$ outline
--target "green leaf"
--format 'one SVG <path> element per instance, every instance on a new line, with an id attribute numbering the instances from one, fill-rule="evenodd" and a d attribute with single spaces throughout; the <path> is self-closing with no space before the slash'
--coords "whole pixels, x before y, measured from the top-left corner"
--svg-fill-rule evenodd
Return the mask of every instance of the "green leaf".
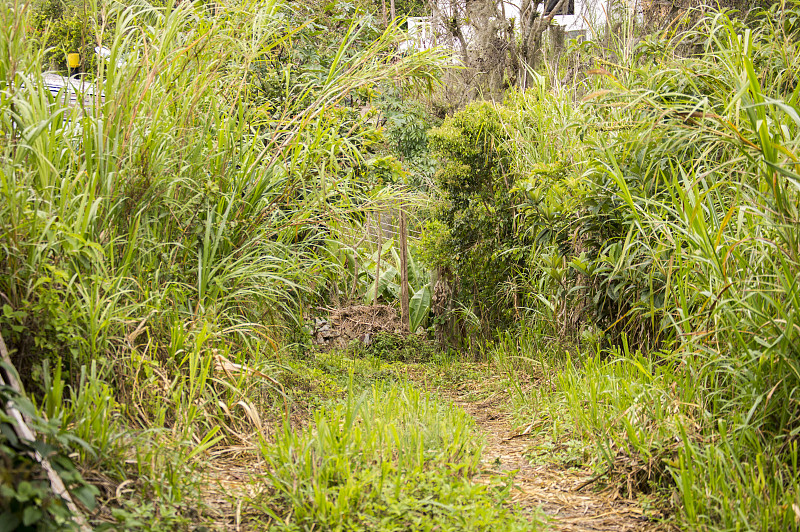
<path id="1" fill-rule="evenodd" d="M 96 506 L 96 502 L 95 498 L 99 493 L 98 489 L 91 485 L 83 485 L 71 491 L 71 494 L 86 507 L 90 511 L 94 510 Z"/>
<path id="2" fill-rule="evenodd" d="M 36 491 L 31 484 L 27 481 L 21 481 L 17 487 L 17 500 L 21 502 L 25 502 L 32 498 L 36 495 Z"/>
<path id="3" fill-rule="evenodd" d="M 393 266 L 388 266 L 381 274 L 378 284 L 378 297 L 384 294 L 384 292 L 388 291 L 388 296 L 396 298 L 399 291 L 399 285 L 392 280 L 399 276 L 398 272 Z M 366 297 L 367 303 L 373 302 L 375 299 L 374 283 L 372 283 Z"/>
<path id="4" fill-rule="evenodd" d="M 7 510 L 7 511 L 0 515 L 0 532 L 11 532 L 17 529 L 20 523 L 19 517 L 15 514 Z"/>
<path id="5" fill-rule="evenodd" d="M 7 423 L 0 423 L 0 432 L 9 442 L 12 447 L 16 447 L 20 444 L 16 433 L 11 425 Z"/>
<path id="6" fill-rule="evenodd" d="M 23 512 L 23 517 L 22 521 L 25 526 L 29 526 L 39 521 L 42 517 L 43 513 L 38 507 L 34 506 L 27 506 Z"/>
<path id="7" fill-rule="evenodd" d="M 410 301 L 410 326 L 411 332 L 416 331 L 430 311 L 431 303 L 431 291 L 429 285 L 425 285 L 416 292 L 415 292 Z"/>

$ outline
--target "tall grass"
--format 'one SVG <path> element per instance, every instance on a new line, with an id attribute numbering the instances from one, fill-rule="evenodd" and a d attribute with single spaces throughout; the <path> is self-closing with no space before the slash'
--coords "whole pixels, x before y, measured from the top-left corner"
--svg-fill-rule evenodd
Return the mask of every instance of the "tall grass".
<path id="1" fill-rule="evenodd" d="M 748 26 L 724 12 L 710 11 L 692 29 L 642 39 L 634 51 L 636 60 L 621 66 L 602 58 L 580 83 L 583 100 L 572 104 L 561 91 L 529 91 L 512 102 L 517 121 L 508 124 L 521 174 L 531 176 L 517 186 L 523 206 L 518 225 L 535 237 L 528 247 L 530 269 L 524 277 L 534 330 L 567 340 L 567 348 L 587 353 L 548 373 L 555 382 L 555 399 L 518 389 L 520 401 L 554 405 L 549 414 L 572 425 L 574 433 L 596 444 L 604 471 L 633 478 L 630 489 L 676 489 L 680 521 L 692 529 L 796 529 L 800 494 L 796 480 L 797 438 L 800 431 L 798 352 L 800 341 L 797 312 L 800 294 L 798 138 L 800 107 L 792 73 L 797 71 L 796 5 L 780 5 Z M 555 128 L 564 128 L 558 142 L 547 141 Z M 499 353 L 513 354 L 508 344 L 498 342 Z M 515 367 L 536 370 L 524 360 Z M 674 50 L 689 50 L 685 57 L 676 56 Z"/>
<path id="2" fill-rule="evenodd" d="M 253 65 L 281 70 L 276 50 L 292 47 L 292 37 L 300 31 L 286 5 L 276 0 L 221 6 L 216 14 L 189 2 L 157 9 L 146 2 L 89 4 L 96 40 L 110 48 L 111 57 L 88 76 L 92 86 L 73 107 L 49 93 L 40 73 L 46 52 L 28 33 L 33 3 L 17 0 L 0 5 L 0 243 L 3 253 L 0 263 L 0 327 L 29 389 L 41 398 L 53 382 L 71 391 L 41 399 L 52 416 L 60 416 L 107 459 L 118 428 L 113 420 L 170 433 L 190 446 L 180 459 L 188 459 L 219 441 L 237 442 L 260 427 L 248 416 L 229 417 L 249 387 L 214 370 L 224 358 L 266 371 L 282 337 L 302 317 L 301 301 L 319 297 L 341 270 L 325 250 L 340 219 L 352 220 L 377 207 L 372 196 L 391 197 L 393 192 L 364 190 L 345 180 L 349 168 L 363 163 L 367 148 L 355 138 L 370 127 L 366 119 L 343 136 L 334 119 L 348 93 L 400 77 L 423 86 L 435 83 L 444 62 L 438 50 L 400 57 L 393 49 L 400 31 L 392 25 L 367 48 L 355 42 L 365 25 L 354 21 L 322 80 L 306 86 L 288 76 L 286 90 L 303 94 L 270 109 L 253 99 Z"/>

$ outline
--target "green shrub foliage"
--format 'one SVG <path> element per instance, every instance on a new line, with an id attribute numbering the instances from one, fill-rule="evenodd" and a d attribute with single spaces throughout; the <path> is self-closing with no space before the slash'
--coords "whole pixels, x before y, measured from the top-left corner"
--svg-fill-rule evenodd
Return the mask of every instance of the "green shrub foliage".
<path id="1" fill-rule="evenodd" d="M 520 254 L 508 251 L 518 247 L 520 235 L 515 229 L 516 206 L 511 192 L 515 184 L 515 178 L 511 171 L 511 153 L 504 121 L 508 117 L 509 109 L 485 102 L 475 102 L 444 121 L 442 125 L 429 131 L 429 140 L 433 153 L 442 159 L 443 164 L 436 174 L 436 181 L 443 194 L 443 200 L 436 215 L 437 222 L 429 223 L 423 240 L 431 250 L 426 252 L 433 265 L 456 277 L 461 288 L 459 298 L 472 301 L 483 320 L 506 322 L 513 317 L 499 292 L 504 281 L 517 273 L 522 265 Z"/>
<path id="2" fill-rule="evenodd" d="M 559 385 L 577 433 L 593 440 L 610 473 L 646 477 L 661 489 L 676 489 L 680 518 L 692 529 L 796 529 L 799 508 L 797 436 L 800 431 L 800 330 L 797 313 L 800 308 L 800 174 L 800 93 L 797 89 L 798 54 L 797 4 L 784 4 L 741 21 L 724 12 L 702 13 L 693 28 L 661 34 L 608 50 L 594 44 L 581 49 L 595 55 L 596 64 L 570 92 L 536 78 L 530 90 L 510 95 L 502 106 L 475 104 L 432 132 L 432 143 L 447 162 L 438 177 L 445 205 L 425 239 L 438 250 L 425 255 L 442 267 L 450 267 L 461 284 L 460 305 L 481 310 L 498 304 L 503 285 L 518 292 L 527 325 L 541 337 L 559 339 L 572 352 L 583 349 L 594 357 L 583 357 L 562 374 Z M 496 268 L 483 290 L 468 291 L 480 269 L 495 265 L 500 252 L 521 257 L 515 268 Z M 517 341 L 505 348 L 516 357 Z M 641 465 L 626 472 L 624 462 Z M 492 193 L 508 191 L 508 200 Z"/>
<path id="3" fill-rule="evenodd" d="M 72 514 L 64 500 L 53 492 L 48 476 L 35 456 L 41 456 L 49 462 L 73 497 L 92 511 L 95 506 L 95 496 L 99 493 L 95 487 L 86 483 L 68 456 L 70 448 L 86 443 L 61 430 L 59 420 L 49 421 L 40 416 L 32 403 L 7 386 L 0 386 L 0 404 L 4 405 L 0 413 L 0 530 L 27 530 L 48 531 L 77 530 Z M 26 417 L 38 434 L 37 439 L 32 441 L 19 437 L 15 429 L 16 421 L 5 410 L 12 405 Z"/>

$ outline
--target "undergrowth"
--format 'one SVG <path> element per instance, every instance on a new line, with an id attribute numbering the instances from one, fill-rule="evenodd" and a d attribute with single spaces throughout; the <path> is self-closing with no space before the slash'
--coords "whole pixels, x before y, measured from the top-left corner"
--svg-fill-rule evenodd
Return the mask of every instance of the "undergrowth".
<path id="1" fill-rule="evenodd" d="M 6 414 L 0 421 L 3 464 L 18 474 L 3 481 L 1 520 L 24 526 L 68 526 L 69 513 L 48 493 L 29 451 L 45 451 L 88 512 L 93 494 L 102 504 L 87 516 L 97 529 L 180 530 L 211 521 L 197 470 L 216 448 L 253 448 L 270 464 L 264 496 L 252 501 L 283 528 L 508 530 L 524 526 L 506 507 L 509 485 L 472 485 L 481 450 L 469 418 L 403 381 L 408 371 L 422 371 L 426 387 L 458 387 L 481 370 L 436 353 L 419 337 L 376 336 L 369 346 L 344 353 L 314 354 L 300 330 L 309 309 L 344 299 L 396 298 L 399 258 L 388 241 L 378 250 L 361 249 L 372 220 L 422 199 L 400 184 L 406 178 L 434 194 L 420 256 L 436 270 L 437 286 L 430 287 L 431 273 L 411 256 L 411 328 L 433 327 L 441 341 L 467 344 L 492 361 L 506 380 L 493 384 L 512 393 L 519 423 L 551 436 L 562 464 L 590 463 L 598 469 L 598 484 L 630 497 L 648 493 L 673 512 L 674 523 L 693 530 L 796 530 L 800 517 L 800 325 L 800 87 L 800 6 L 784 1 L 746 19 L 709 9 L 658 35 L 583 43 L 575 50 L 594 64 L 565 87 L 534 75 L 528 91 L 509 91 L 503 103 L 475 102 L 431 129 L 420 108 L 395 108 L 415 89 L 431 89 L 448 63 L 443 50 L 398 52 L 401 29 L 353 14 L 352 3 L 331 4 L 311 23 L 302 8 L 272 0 L 219 5 L 86 1 L 81 36 L 110 50 L 109 60 L 83 61 L 94 69 L 74 103 L 48 89 L 41 70 L 56 58 L 33 1 L 13 0 L 0 4 L 0 328 L 31 401 L 2 389 L 2 399 L 26 407 L 42 440 L 16 441 Z M 388 121 L 388 143 L 373 98 L 389 86 L 383 102 Z M 407 366 L 414 362 L 441 364 L 435 372 Z M 295 355 L 284 346 L 298 335 Z"/>
<path id="2" fill-rule="evenodd" d="M 382 360 L 421 363 L 435 360 L 439 357 L 438 352 L 434 345 L 423 336 L 417 335 L 408 335 L 382 332 L 375 335 L 368 345 L 357 345 L 353 350 L 355 355 L 365 357 L 373 357 Z"/>
<path id="3" fill-rule="evenodd" d="M 800 330 L 797 313 L 800 303 L 800 94 L 796 81 L 800 35 L 798 3 L 781 2 L 743 18 L 726 11 L 700 8 L 690 16 L 692 26 L 677 24 L 660 33 L 618 43 L 588 42 L 578 48 L 592 67 L 567 85 L 538 78 L 528 91 L 509 91 L 503 103 L 484 102 L 466 107 L 432 131 L 433 146 L 446 163 L 437 175 L 442 205 L 424 240 L 434 248 L 425 254 L 432 265 L 457 276 L 450 283 L 466 337 L 487 339 L 482 354 L 495 359 L 515 397 L 521 422 L 586 447 L 600 477 L 596 482 L 626 496 L 655 495 L 673 512 L 675 524 L 693 530 L 790 530 L 800 523 L 800 494 L 797 471 L 800 424 Z"/>
<path id="4" fill-rule="evenodd" d="M 480 460 L 480 443 L 472 418 L 464 412 L 442 403 L 408 383 L 377 383 L 362 392 L 355 391 L 352 381 L 347 397 L 315 412 L 313 423 L 302 432 L 286 427 L 273 444 L 262 444 L 262 452 L 269 466 L 267 495 L 258 500 L 273 518 L 272 527 L 289 530 L 310 530 L 320 527 L 331 530 L 498 530 L 530 530 L 532 524 L 502 505 L 509 500 L 511 483 L 475 484 L 469 479 L 477 473 Z"/>
<path id="5" fill-rule="evenodd" d="M 216 4 L 214 10 L 194 2 L 85 2 L 81 53 L 98 45 L 108 48 L 109 58 L 83 62 L 85 86 L 52 94 L 41 70 L 60 51 L 47 48 L 49 30 L 39 15 L 40 2 L 14 0 L 0 4 L 0 329 L 26 389 L 42 416 L 86 443 L 71 450 L 87 478 L 100 487 L 99 509 L 88 515 L 93 527 L 133 530 L 179 530 L 214 520 L 203 501 L 201 467 L 216 447 L 249 445 L 256 434 L 266 434 L 275 412 L 287 411 L 295 393 L 283 348 L 285 334 L 302 322 L 303 309 L 326 298 L 339 279 L 351 286 L 339 256 L 347 236 L 362 229 L 372 212 L 402 202 L 407 195 L 399 186 L 379 184 L 375 159 L 393 168 L 399 164 L 388 156 L 378 157 L 383 137 L 372 114 L 361 114 L 381 85 L 401 79 L 408 93 L 429 88 L 440 77 L 445 54 L 435 50 L 400 55 L 394 46 L 403 33 L 397 25 L 381 27 L 344 5 L 329 12 L 330 23 L 345 32 L 334 37 L 305 21 L 303 8 L 276 0 Z M 322 398 L 339 390 L 307 377 Z"/>

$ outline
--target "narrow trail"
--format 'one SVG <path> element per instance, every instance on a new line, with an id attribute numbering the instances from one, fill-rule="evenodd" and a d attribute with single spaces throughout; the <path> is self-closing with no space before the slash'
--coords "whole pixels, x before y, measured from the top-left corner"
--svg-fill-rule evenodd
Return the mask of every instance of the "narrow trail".
<path id="1" fill-rule="evenodd" d="M 484 469 L 475 481 L 489 481 L 496 476 L 516 470 L 512 500 L 521 510 L 532 512 L 543 511 L 552 529 L 565 532 L 588 531 L 631 532 L 663 530 L 662 526 L 649 520 L 634 500 L 614 499 L 607 495 L 593 492 L 588 483 L 593 477 L 593 472 L 585 468 L 564 469 L 553 464 L 532 465 L 524 456 L 534 443 L 531 438 L 514 431 L 511 424 L 510 415 L 502 409 L 501 399 L 478 402 L 466 400 L 469 394 L 461 395 L 454 391 L 442 391 L 458 407 L 463 409 L 475 418 L 478 427 L 486 439 L 482 462 Z"/>
<path id="2" fill-rule="evenodd" d="M 624 499 L 612 489 L 602 492 L 595 491 L 594 472 L 586 467 L 567 467 L 554 457 L 535 464 L 528 457 L 532 454 L 542 456 L 542 449 L 552 448 L 554 443 L 547 437 L 520 433 L 514 428 L 507 404 L 508 396 L 497 377 L 488 372 L 479 380 L 454 382 L 448 379 L 433 384 L 419 368 L 406 367 L 406 376 L 418 386 L 471 415 L 485 440 L 480 473 L 472 479 L 476 483 L 497 485 L 499 480 L 508 478 L 509 473 L 514 474 L 510 501 L 521 515 L 529 515 L 531 524 L 546 522 L 546 526 L 537 529 L 564 532 L 639 532 L 674 531 L 675 527 L 652 520 L 637 501 Z M 240 532 L 269 529 L 269 519 L 264 520 L 263 506 L 254 504 L 269 487 L 262 476 L 267 467 L 254 446 L 245 445 L 216 452 L 204 470 L 206 477 L 205 502 L 214 524 L 213 529 Z"/>

